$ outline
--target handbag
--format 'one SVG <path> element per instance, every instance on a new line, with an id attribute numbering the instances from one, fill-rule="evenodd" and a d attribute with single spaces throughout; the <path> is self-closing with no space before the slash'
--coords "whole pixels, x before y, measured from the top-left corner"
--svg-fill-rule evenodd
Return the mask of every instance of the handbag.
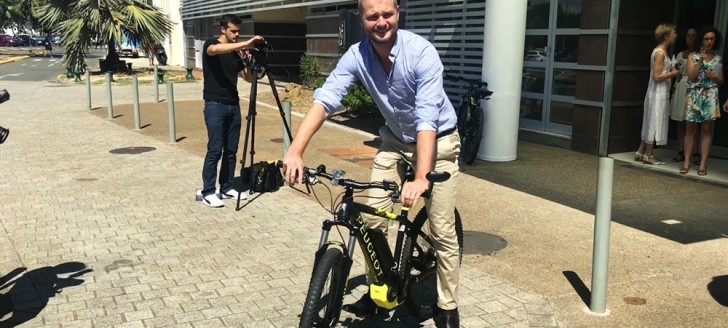
<path id="1" fill-rule="evenodd" d="M 250 171 L 250 178 L 249 182 L 251 191 L 260 193 L 267 192 L 276 192 L 284 183 L 283 175 L 281 171 L 282 161 L 263 161 L 253 164 L 249 171 Z"/>

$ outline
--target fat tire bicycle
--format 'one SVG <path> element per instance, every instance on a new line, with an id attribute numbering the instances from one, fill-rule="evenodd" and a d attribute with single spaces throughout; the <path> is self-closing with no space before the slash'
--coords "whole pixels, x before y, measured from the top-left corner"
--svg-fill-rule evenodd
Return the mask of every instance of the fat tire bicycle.
<path id="1" fill-rule="evenodd" d="M 320 183 L 319 178 L 328 179 L 331 185 L 344 187 L 344 193 L 332 211 L 334 218 L 323 221 L 322 230 L 308 291 L 300 318 L 299 327 L 332 327 L 338 322 L 342 308 L 355 248 L 358 241 L 373 280 L 370 286 L 370 295 L 377 307 L 390 310 L 404 303 L 409 313 L 426 320 L 432 317 L 437 301 L 436 279 L 437 259 L 432 240 L 422 229 L 428 217 L 426 208 L 422 208 L 411 222 L 407 217 L 410 209 L 401 205 L 399 214 L 365 205 L 354 200 L 355 192 L 376 188 L 388 191 L 393 202 L 399 202 L 400 188 L 396 182 L 386 180 L 365 183 L 346 178 L 343 171 L 337 170 L 327 173 L 325 166 L 321 165 L 317 169 L 304 168 L 304 176 L 307 186 Z M 399 226 L 393 255 L 383 231 L 376 229 L 367 229 L 360 213 L 366 213 L 398 222 Z M 462 262 L 463 244 L 463 228 L 459 212 L 455 209 L 455 227 L 459 249 L 459 261 Z M 431 191 L 434 183 L 449 180 L 449 173 L 430 172 L 427 176 Z M 337 227 L 342 241 L 328 239 L 332 227 Z M 406 165 L 405 181 L 414 177 L 410 166 L 400 161 L 400 165 Z M 348 242 L 344 242 L 340 227 L 346 228 L 349 232 Z M 428 197 L 429 192 L 422 197 Z"/>
<path id="2" fill-rule="evenodd" d="M 457 129 L 461 142 L 461 159 L 465 164 L 472 165 L 476 157 L 479 148 L 483 130 L 483 114 L 481 109 L 478 105 L 480 100 L 485 99 L 489 99 L 493 92 L 487 88 L 488 83 L 481 81 L 468 79 L 461 77 L 452 75 L 445 72 L 444 79 L 454 82 L 458 82 L 462 81 L 468 83 L 468 89 L 466 93 L 462 98 L 460 103 L 456 110 L 457 118 Z"/>

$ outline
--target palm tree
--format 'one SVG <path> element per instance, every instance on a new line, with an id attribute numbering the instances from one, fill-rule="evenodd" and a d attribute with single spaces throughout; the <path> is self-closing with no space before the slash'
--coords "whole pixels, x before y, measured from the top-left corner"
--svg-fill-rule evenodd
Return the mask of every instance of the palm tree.
<path id="1" fill-rule="evenodd" d="M 22 2 L 19 0 L 0 0 L 0 27 L 4 28 L 8 26 L 22 23 L 24 21 L 25 17 L 22 10 L 23 8 Z"/>
<path id="2" fill-rule="evenodd" d="M 170 32 L 173 24 L 164 14 L 144 0 L 46 0 L 34 7 L 34 14 L 45 28 L 63 36 L 66 51 L 62 59 L 63 63 L 74 71 L 79 72 L 86 68 L 84 58 L 93 41 L 97 40 L 108 45 L 107 62 L 118 62 L 118 55 L 115 47 L 125 38 L 146 48 L 149 45 L 161 43 Z"/>

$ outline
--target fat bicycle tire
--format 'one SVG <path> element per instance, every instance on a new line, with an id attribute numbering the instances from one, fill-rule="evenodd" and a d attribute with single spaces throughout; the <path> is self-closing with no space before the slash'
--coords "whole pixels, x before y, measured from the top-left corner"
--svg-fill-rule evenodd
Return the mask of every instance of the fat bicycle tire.
<path id="1" fill-rule="evenodd" d="M 482 110 L 477 106 L 471 107 L 467 105 L 461 107 L 459 120 L 461 120 L 462 127 L 459 130 L 461 141 L 461 154 L 463 162 L 470 166 L 475 161 L 479 148 L 483 130 L 482 119 Z"/>
<path id="2" fill-rule="evenodd" d="M 429 236 L 422 234 L 414 237 L 407 237 L 404 244 L 404 248 L 402 258 L 407 260 L 402 261 L 403 265 L 400 269 L 400 275 L 408 271 L 411 273 L 410 279 L 406 287 L 407 291 L 405 305 L 410 313 L 420 318 L 425 320 L 433 317 L 437 299 L 437 270 L 436 257 L 433 244 Z M 463 228 L 461 218 L 457 209 L 455 209 L 455 227 L 458 244 L 458 264 L 462 263 L 464 240 Z M 427 218 L 426 208 L 422 208 L 415 218 L 414 222 L 424 222 Z M 409 253 L 411 248 L 414 253 Z"/>
<path id="3" fill-rule="evenodd" d="M 341 280 L 347 278 L 342 276 L 343 254 L 340 248 L 329 248 L 324 254 L 317 265 L 315 271 L 313 272 L 303 310 L 300 317 L 299 328 L 328 327 L 333 327 L 338 322 L 341 311 L 343 296 L 343 291 L 334 290 Z"/>

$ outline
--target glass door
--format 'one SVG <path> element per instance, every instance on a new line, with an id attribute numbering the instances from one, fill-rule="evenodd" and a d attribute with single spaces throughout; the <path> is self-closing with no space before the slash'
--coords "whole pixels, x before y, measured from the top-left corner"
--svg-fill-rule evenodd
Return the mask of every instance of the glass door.
<path id="1" fill-rule="evenodd" d="M 575 91 L 581 6 L 581 0 L 530 0 L 528 6 L 520 114 L 520 128 L 570 136 L 571 131 Z"/>

